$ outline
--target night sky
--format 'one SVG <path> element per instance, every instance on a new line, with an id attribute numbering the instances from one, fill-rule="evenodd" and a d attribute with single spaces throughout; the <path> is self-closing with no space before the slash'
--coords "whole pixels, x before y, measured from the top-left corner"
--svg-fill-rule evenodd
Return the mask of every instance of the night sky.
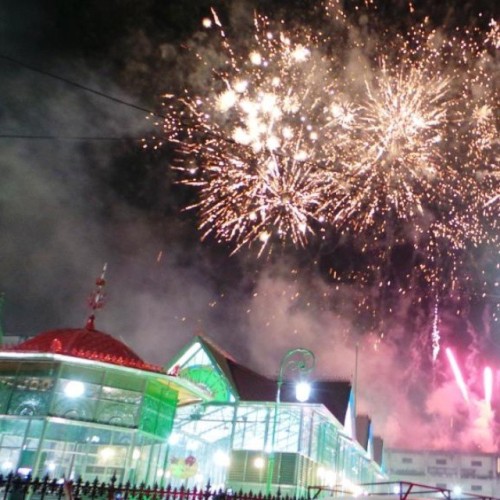
<path id="1" fill-rule="evenodd" d="M 413 446 L 417 440 L 424 446 L 492 450 L 499 446 L 495 413 L 480 406 L 465 407 L 442 352 L 434 366 L 430 360 L 430 339 L 434 317 L 434 301 L 422 283 L 403 296 L 391 289 L 380 290 L 375 276 L 361 287 L 355 277 L 368 265 L 351 244 L 335 234 L 299 250 L 290 245 L 279 246 L 260 258 L 255 247 L 232 254 L 232 245 L 200 240 L 195 211 L 183 210 L 196 199 L 196 190 L 179 184 L 179 174 L 171 167 L 178 157 L 173 145 L 143 149 L 141 139 L 153 144 L 159 132 L 146 117 L 148 109 L 161 114 L 161 95 L 181 93 L 183 89 L 200 84 L 199 64 L 187 49 L 205 43 L 201 21 L 214 6 L 232 39 L 251 34 L 254 9 L 294 26 L 302 24 L 319 25 L 319 1 L 214 1 L 196 0 L 90 1 L 62 0 L 16 2 L 8 0 L 0 4 L 0 220 L 0 291 L 5 294 L 3 325 L 8 335 L 30 336 L 49 329 L 84 326 L 88 311 L 87 299 L 105 262 L 108 266 L 105 308 L 97 314 L 96 327 L 124 341 L 148 362 L 163 364 L 197 333 L 206 334 L 238 360 L 267 375 L 276 376 L 281 357 L 287 349 L 301 346 L 315 351 L 317 359 L 316 377 L 353 379 L 355 344 L 360 344 L 359 407 L 373 417 L 375 429 L 390 445 Z M 498 390 L 500 363 L 498 309 L 499 249 L 477 249 L 476 273 L 489 272 L 487 289 L 471 289 L 465 300 L 444 301 L 438 315 L 442 345 L 454 347 L 471 389 L 481 394 L 481 371 L 486 362 L 492 366 Z M 381 2 L 372 24 L 403 32 L 412 24 L 428 15 L 431 23 L 447 34 L 457 26 L 471 25 L 485 28 L 495 15 L 494 1 L 414 2 L 414 12 L 410 14 L 407 1 Z M 396 248 L 386 266 L 396 278 L 408 272 L 417 260 L 408 247 Z M 346 11 L 354 25 L 363 23 L 364 2 L 346 2 Z M 409 424 L 415 432 L 413 442 L 407 440 Z M 338 272 L 339 280 L 331 280 L 332 267 Z"/>

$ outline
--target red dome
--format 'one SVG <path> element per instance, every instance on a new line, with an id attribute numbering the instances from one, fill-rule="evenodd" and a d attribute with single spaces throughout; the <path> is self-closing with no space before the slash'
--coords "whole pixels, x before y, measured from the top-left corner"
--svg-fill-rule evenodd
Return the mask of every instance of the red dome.
<path id="1" fill-rule="evenodd" d="M 163 371 L 162 368 L 145 363 L 141 358 L 122 342 L 103 332 L 91 329 L 82 328 L 80 329 L 60 329 L 44 332 L 9 349 L 17 352 L 56 353 L 115 364 L 153 371 Z"/>

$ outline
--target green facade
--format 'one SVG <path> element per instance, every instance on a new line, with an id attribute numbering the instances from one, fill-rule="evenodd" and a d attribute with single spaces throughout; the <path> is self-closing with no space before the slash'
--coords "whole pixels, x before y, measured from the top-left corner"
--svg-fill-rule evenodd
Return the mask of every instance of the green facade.
<path id="1" fill-rule="evenodd" d="M 281 491 L 283 495 L 306 495 L 308 485 L 344 486 L 348 492 L 355 484 L 373 482 L 384 477 L 381 469 L 364 448 L 351 437 L 352 425 L 343 425 L 321 404 L 281 403 L 278 410 L 273 451 L 271 441 L 276 405 L 271 401 L 246 401 L 241 398 L 224 355 L 209 346 L 197 337 L 168 366 L 169 375 L 58 354 L 0 352 L 0 473 L 6 474 L 14 470 L 35 476 L 43 476 L 107 480 L 115 474 L 118 481 L 192 487 L 205 486 L 209 481 L 214 487 L 265 493 L 268 474 L 272 492 Z M 268 467 L 271 450 L 275 457 L 273 471 Z M 349 411 L 345 421 L 351 419 Z"/>
<path id="2" fill-rule="evenodd" d="M 119 480 L 155 481 L 158 467 L 166 460 L 167 446 L 166 441 L 172 429 L 178 397 L 177 393 L 164 375 L 107 364 L 60 356 L 30 355 L 25 358 L 5 356 L 0 363 L 0 472 L 5 473 L 21 469 L 21 473 L 94 479 L 97 475 L 104 478 L 115 474 Z"/>
<path id="3" fill-rule="evenodd" d="M 169 364 L 169 369 L 175 368 L 180 377 L 185 377 L 205 388 L 212 396 L 212 400 L 198 405 L 179 408 L 170 440 L 168 465 L 164 473 L 171 484 L 191 486 L 207 484 L 208 479 L 215 487 L 227 487 L 239 491 L 265 492 L 267 475 L 271 473 L 271 489 L 275 494 L 279 488 L 282 494 L 306 496 L 308 485 L 342 487 L 347 491 L 356 491 L 356 484 L 375 482 L 385 477 L 381 468 L 370 455 L 352 436 L 351 411 L 347 411 L 346 420 L 350 425 L 342 425 L 322 404 L 282 403 L 279 406 L 274 446 L 275 459 L 273 471 L 268 471 L 275 402 L 250 402 L 241 399 L 222 354 L 198 337 Z"/>

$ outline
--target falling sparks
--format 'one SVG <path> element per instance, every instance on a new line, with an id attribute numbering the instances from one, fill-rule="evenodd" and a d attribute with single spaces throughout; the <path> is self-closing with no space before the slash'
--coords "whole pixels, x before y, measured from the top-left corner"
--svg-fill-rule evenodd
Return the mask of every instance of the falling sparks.
<path id="1" fill-rule="evenodd" d="M 432 333 L 431 337 L 432 345 L 432 358 L 433 362 L 435 362 L 439 353 L 440 349 L 440 335 L 438 325 L 439 316 L 438 305 L 438 301 L 436 300 L 434 308 L 434 316 Z"/>
<path id="2" fill-rule="evenodd" d="M 187 89 L 182 97 L 165 96 L 163 136 L 177 147 L 179 155 L 174 168 L 179 172 L 180 182 L 196 189 L 198 197 L 187 209 L 197 210 L 202 239 L 211 238 L 230 245 L 234 252 L 254 245 L 260 255 L 283 243 L 302 248 L 313 242 L 326 241 L 333 233 L 373 258 L 362 274 L 348 276 L 363 286 L 377 281 L 395 248 L 409 246 L 415 258 L 412 269 L 401 288 L 402 296 L 416 282 L 427 285 L 430 296 L 457 296 L 462 288 L 474 287 L 468 269 L 474 267 L 475 252 L 495 247 L 499 241 L 500 175 L 498 160 L 498 93 L 494 79 L 496 68 L 493 54 L 498 45 L 498 25 L 492 21 L 486 35 L 475 28 L 458 30 L 449 35 L 433 28 L 425 20 L 402 34 L 386 32 L 369 38 L 350 35 L 357 32 L 337 0 L 326 1 L 324 22 L 334 30 L 288 29 L 284 21 L 274 23 L 263 15 L 255 15 L 253 36 L 237 38 L 227 35 L 215 11 L 201 23 L 217 48 L 213 51 L 200 49 L 197 58 L 209 71 L 206 84 L 197 89 Z M 432 356 L 435 361 L 439 351 L 439 333 L 435 323 L 432 336 Z M 373 2 L 365 2 L 367 18 L 377 9 Z"/>
<path id="3" fill-rule="evenodd" d="M 166 104 L 169 118 L 165 121 L 165 135 L 177 143 L 186 160 L 178 167 L 184 175 L 184 183 L 199 188 L 200 200 L 192 206 L 199 211 L 203 235 L 234 243 L 236 249 L 258 242 L 265 247 L 271 238 L 304 246 L 320 225 L 360 233 L 371 231 L 384 235 L 393 227 L 413 226 L 412 243 L 429 251 L 428 242 L 445 239 L 456 249 L 486 237 L 483 218 L 477 211 L 494 205 L 498 192 L 498 166 L 487 163 L 497 146 L 497 127 L 492 105 L 494 98 L 490 72 L 481 61 L 486 52 L 470 41 L 440 40 L 436 33 L 419 25 L 384 50 L 381 43 L 374 61 L 359 56 L 360 75 L 353 80 L 342 61 L 342 51 L 367 49 L 359 42 L 350 48 L 339 42 L 338 53 L 331 39 L 313 35 L 306 29 L 287 32 L 281 23 L 276 30 L 265 16 L 255 17 L 255 38 L 243 48 L 232 48 L 215 13 L 214 20 L 204 19 L 205 28 L 219 27 L 224 62 L 213 68 L 212 87 L 206 95 L 187 95 L 181 100 L 170 99 Z M 494 25 L 487 40 L 494 38 Z M 325 53 L 321 47 L 330 47 L 331 53 Z M 463 69 L 465 59 L 472 62 Z"/>
<path id="4" fill-rule="evenodd" d="M 445 351 L 451 367 L 456 381 L 460 391 L 464 399 L 467 404 L 469 401 L 469 397 L 466 385 L 463 377 L 457 362 L 450 348 L 446 348 Z"/>

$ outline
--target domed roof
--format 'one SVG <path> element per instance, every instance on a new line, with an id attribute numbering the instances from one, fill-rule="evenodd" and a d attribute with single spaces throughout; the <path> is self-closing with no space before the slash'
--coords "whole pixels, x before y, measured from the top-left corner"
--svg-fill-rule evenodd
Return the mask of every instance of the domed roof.
<path id="1" fill-rule="evenodd" d="M 141 369 L 149 371 L 163 372 L 163 368 L 145 363 L 139 356 L 122 342 L 103 332 L 88 327 L 73 329 L 57 329 L 44 332 L 17 345 L 8 350 L 19 352 L 29 352 L 62 354 L 71 356 Z"/>

